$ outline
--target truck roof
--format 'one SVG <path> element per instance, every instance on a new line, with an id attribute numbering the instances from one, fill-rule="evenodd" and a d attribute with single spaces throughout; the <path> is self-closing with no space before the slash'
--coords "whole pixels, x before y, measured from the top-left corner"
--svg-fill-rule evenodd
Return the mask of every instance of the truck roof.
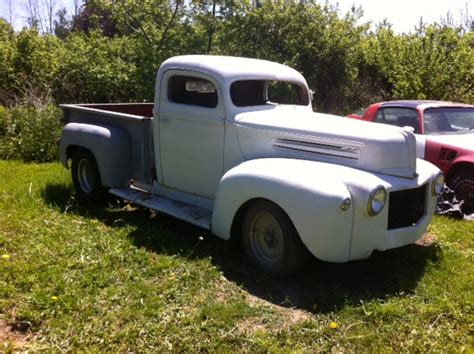
<path id="1" fill-rule="evenodd" d="M 288 81 L 307 85 L 303 76 L 295 70 L 285 65 L 265 60 L 238 57 L 226 56 L 199 55 L 186 55 L 173 57 L 163 62 L 159 70 L 159 75 L 170 69 L 177 69 L 198 71 L 212 76 L 224 83 L 229 84 L 237 80 L 262 79 Z"/>

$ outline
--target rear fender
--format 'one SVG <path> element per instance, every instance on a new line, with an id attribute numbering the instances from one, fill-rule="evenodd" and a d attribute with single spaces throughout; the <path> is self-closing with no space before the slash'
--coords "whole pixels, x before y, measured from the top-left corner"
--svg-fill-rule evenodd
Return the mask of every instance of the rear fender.
<path id="1" fill-rule="evenodd" d="M 228 171 L 221 180 L 216 196 L 212 221 L 212 231 L 218 236 L 224 239 L 229 239 L 234 222 L 240 222 L 234 216 L 242 214 L 242 207 L 251 203 L 253 199 L 262 198 L 274 202 L 284 210 L 293 223 L 303 243 L 314 256 L 320 259 L 335 262 L 343 262 L 349 260 L 349 255 L 353 217 L 352 203 L 348 210 L 344 211 L 340 208 L 342 201 L 346 198 L 351 198 L 351 194 L 344 183 L 327 171 L 328 164 L 323 163 L 289 159 L 270 158 L 268 159 L 258 159 L 245 162 Z"/>
<path id="2" fill-rule="evenodd" d="M 107 187 L 129 186 L 132 177 L 131 152 L 130 139 L 127 133 L 121 128 L 110 126 L 99 126 L 90 124 L 76 123 L 69 123 L 63 127 L 60 143 L 60 161 L 66 167 L 68 167 L 68 160 L 72 155 L 74 148 L 83 148 L 89 150 L 94 156 L 98 166 L 102 184 Z"/>

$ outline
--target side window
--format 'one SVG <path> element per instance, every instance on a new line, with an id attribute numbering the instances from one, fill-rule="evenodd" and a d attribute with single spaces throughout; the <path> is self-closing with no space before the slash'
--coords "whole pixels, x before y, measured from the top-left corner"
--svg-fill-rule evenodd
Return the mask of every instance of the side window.
<path id="1" fill-rule="evenodd" d="M 396 107 L 390 107 L 386 108 L 383 108 L 378 111 L 374 122 L 388 124 L 397 126 L 402 127 L 406 126 L 413 127 L 415 131 L 415 133 L 419 133 L 419 115 L 417 111 L 413 109 L 408 108 Z"/>
<path id="2" fill-rule="evenodd" d="M 168 82 L 168 96 L 169 100 L 175 103 L 198 106 L 211 108 L 215 108 L 218 103 L 218 97 L 216 88 L 213 83 L 205 79 L 195 77 L 178 75 L 173 75 Z"/>

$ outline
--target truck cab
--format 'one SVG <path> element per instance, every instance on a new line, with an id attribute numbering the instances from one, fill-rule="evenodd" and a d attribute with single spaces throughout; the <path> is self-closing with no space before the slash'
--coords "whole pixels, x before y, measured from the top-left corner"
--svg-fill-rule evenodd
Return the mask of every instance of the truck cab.
<path id="1" fill-rule="evenodd" d="M 207 229 L 222 238 L 241 237 L 248 256 L 258 268 L 275 273 L 292 273 L 304 267 L 305 261 L 311 255 L 327 261 L 340 262 L 366 258 L 374 251 L 398 247 L 416 241 L 424 232 L 432 217 L 437 197 L 443 186 L 442 173 L 432 165 L 416 157 L 416 142 L 413 134 L 402 129 L 335 117 L 326 120 L 326 115 L 311 112 L 311 93 L 303 76 L 293 69 L 281 64 L 249 58 L 192 55 L 170 58 L 162 64 L 157 74 L 154 106 L 144 116 L 144 104 L 88 105 L 63 105 L 66 123 L 61 140 L 61 160 L 66 167 L 72 159 L 72 175 L 77 194 L 92 198 L 104 189 L 115 195 L 158 211 L 164 212 Z"/>

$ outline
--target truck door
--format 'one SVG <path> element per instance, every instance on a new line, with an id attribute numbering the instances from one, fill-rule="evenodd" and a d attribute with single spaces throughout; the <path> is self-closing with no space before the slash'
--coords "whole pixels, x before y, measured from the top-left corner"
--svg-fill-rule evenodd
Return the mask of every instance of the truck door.
<path id="1" fill-rule="evenodd" d="M 223 174 L 223 164 L 225 117 L 224 104 L 216 81 L 204 74 L 181 70 L 170 70 L 164 74 L 161 83 L 160 101 L 158 109 L 158 133 L 154 135 L 158 137 L 159 151 L 156 151 L 157 165 L 161 162 L 161 182 L 167 187 L 209 198 L 214 198 L 220 180 Z"/>

